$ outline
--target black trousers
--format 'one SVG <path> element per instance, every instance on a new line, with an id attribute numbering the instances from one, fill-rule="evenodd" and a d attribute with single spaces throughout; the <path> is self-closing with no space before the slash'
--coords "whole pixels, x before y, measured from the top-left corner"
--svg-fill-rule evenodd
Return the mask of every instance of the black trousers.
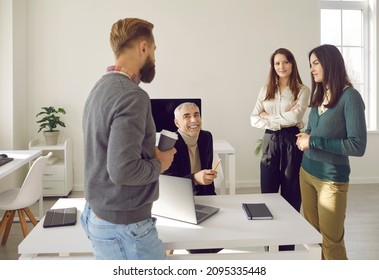
<path id="1" fill-rule="evenodd" d="M 294 208 L 299 212 L 301 205 L 301 197 L 299 179 L 299 174 L 303 153 L 296 147 L 296 134 L 299 133 L 299 129 L 295 126 L 294 127 L 284 128 L 278 131 L 266 130 L 263 139 L 262 156 L 260 165 L 261 173 L 260 172 L 261 190 L 262 193 L 276 193 L 280 192 L 281 196 Z M 279 250 L 293 250 L 294 246 L 290 245 L 291 246 L 280 246 Z"/>

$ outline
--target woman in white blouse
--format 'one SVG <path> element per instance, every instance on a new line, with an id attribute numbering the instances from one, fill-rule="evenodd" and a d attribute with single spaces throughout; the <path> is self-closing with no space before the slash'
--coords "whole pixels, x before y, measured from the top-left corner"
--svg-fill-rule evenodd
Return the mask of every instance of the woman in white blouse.
<path id="1" fill-rule="evenodd" d="M 309 104 L 310 92 L 309 88 L 303 84 L 298 71 L 297 64 L 293 55 L 288 49 L 280 48 L 273 53 L 270 60 L 271 65 L 267 85 L 260 90 L 255 106 L 251 115 L 251 126 L 266 130 L 263 139 L 262 157 L 260 166 L 261 170 L 261 193 L 275 193 L 280 190 L 281 195 L 298 211 L 300 211 L 301 202 L 301 198 L 299 182 L 299 172 L 302 159 L 302 152 L 297 148 L 296 143 L 298 133 L 303 124 L 302 120 Z"/>

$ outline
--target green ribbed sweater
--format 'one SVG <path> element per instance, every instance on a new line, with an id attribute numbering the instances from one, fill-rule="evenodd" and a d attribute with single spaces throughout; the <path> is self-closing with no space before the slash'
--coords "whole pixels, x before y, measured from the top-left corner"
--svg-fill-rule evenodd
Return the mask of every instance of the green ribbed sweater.
<path id="1" fill-rule="evenodd" d="M 367 138 L 367 132 L 365 118 L 365 105 L 359 92 L 352 87 L 348 87 L 344 91 L 339 101 L 333 108 L 329 108 L 325 113 L 319 115 L 317 107 L 313 107 L 309 115 L 308 126 L 306 131 L 310 136 L 309 149 L 304 152 L 302 164 L 303 169 L 312 175 L 323 180 L 329 180 L 337 182 L 348 182 L 350 171 L 349 156 L 363 156 L 366 148 Z"/>

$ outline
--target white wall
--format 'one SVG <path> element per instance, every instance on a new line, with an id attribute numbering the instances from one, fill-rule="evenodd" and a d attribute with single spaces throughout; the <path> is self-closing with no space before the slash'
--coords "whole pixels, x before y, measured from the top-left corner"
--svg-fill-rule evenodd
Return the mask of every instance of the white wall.
<path id="1" fill-rule="evenodd" d="M 27 29 L 28 9 L 27 0 L 0 0 L 0 100 L 0 149 L 27 149 L 26 140 L 28 137 L 28 127 L 29 125 L 27 121 L 28 115 L 27 77 L 28 73 L 27 64 Z M 27 167 L 25 166 L 0 181 L 0 185 L 13 186 L 20 186 L 27 171 Z"/>
<path id="2" fill-rule="evenodd" d="M 309 50 L 318 45 L 318 0 L 181 0 L 147 0 L 143 1 L 119 0 L 29 0 L 28 5 L 28 51 L 27 55 L 28 85 L 28 113 L 29 135 L 25 142 L 39 136 L 35 115 L 41 107 L 50 105 L 64 107 L 68 113 L 64 118 L 67 126 L 61 137 L 74 137 L 74 147 L 75 189 L 81 189 L 83 182 L 82 112 L 85 101 L 93 85 L 104 72 L 106 67 L 113 64 L 113 57 L 108 40 L 111 25 L 118 19 L 128 17 L 140 17 L 153 22 L 156 42 L 157 76 L 151 85 L 142 85 L 152 97 L 202 97 L 204 129 L 211 130 L 215 138 L 226 138 L 236 149 L 238 186 L 258 185 L 259 175 L 259 157 L 254 155 L 255 142 L 264 132 L 251 127 L 249 118 L 260 87 L 266 82 L 269 66 L 269 57 L 274 50 L 280 47 L 287 47 L 295 54 L 303 81 L 310 86 L 307 56 Z M 379 176 L 373 166 L 379 152 L 372 143 L 369 147 L 369 155 L 362 159 L 352 161 L 352 179 L 368 178 L 379 181 Z M 363 169 L 362 162 L 371 161 Z"/>
<path id="3" fill-rule="evenodd" d="M 13 89 L 12 76 L 12 66 L 13 64 L 12 59 L 13 55 L 12 46 L 13 48 L 12 39 L 12 4 L 10 0 L 0 0 L 0 76 L 0 120 L 0 132 L 8 132 L 6 133 L 0 133 L 0 149 L 10 148 L 12 142 L 13 128 L 12 129 L 13 122 L 13 118 L 8 118 L 8 116 L 12 116 L 12 110 L 13 104 L 12 95 Z"/>

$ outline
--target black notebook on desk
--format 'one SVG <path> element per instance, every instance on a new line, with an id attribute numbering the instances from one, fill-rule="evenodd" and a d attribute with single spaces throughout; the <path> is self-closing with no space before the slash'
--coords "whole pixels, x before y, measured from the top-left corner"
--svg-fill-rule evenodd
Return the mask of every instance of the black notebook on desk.
<path id="1" fill-rule="evenodd" d="M 273 215 L 272 214 L 265 203 L 242 203 L 242 206 L 246 215 L 249 220 L 262 220 L 273 219 Z"/>
<path id="2" fill-rule="evenodd" d="M 77 208 L 75 207 L 71 207 L 69 208 L 55 209 L 51 209 L 47 211 L 43 225 L 44 228 L 55 227 L 63 226 L 74 225 L 76 224 L 77 216 Z"/>

